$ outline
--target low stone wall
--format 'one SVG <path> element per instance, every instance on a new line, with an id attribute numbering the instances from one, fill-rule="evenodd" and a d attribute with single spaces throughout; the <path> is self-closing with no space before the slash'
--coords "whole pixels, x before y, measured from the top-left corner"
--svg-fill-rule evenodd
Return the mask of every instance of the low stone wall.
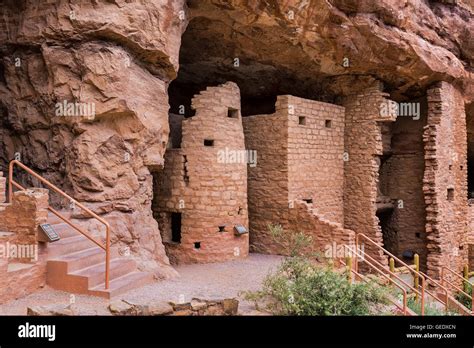
<path id="1" fill-rule="evenodd" d="M 47 255 L 45 246 L 38 242 L 37 236 L 39 224 L 45 223 L 47 219 L 48 191 L 44 189 L 27 189 L 29 190 L 15 192 L 12 204 L 6 205 L 5 209 L 0 211 L 0 285 L 0 303 L 4 303 L 27 295 L 44 286 L 46 281 L 46 261 Z"/>
<path id="2" fill-rule="evenodd" d="M 303 201 L 297 200 L 293 202 L 293 208 L 289 209 L 288 225 L 289 230 L 297 232 L 304 232 L 312 237 L 312 251 L 319 252 L 327 255 L 328 250 L 333 253 L 330 257 L 334 258 L 338 257 L 337 251 L 342 249 L 343 245 L 353 246 L 355 242 L 355 233 L 351 230 L 343 228 L 341 224 L 330 221 L 320 216 L 310 205 Z M 336 245 L 336 250 L 333 249 Z"/>
<path id="3" fill-rule="evenodd" d="M 226 299 L 206 300 L 194 298 L 191 302 L 180 304 L 163 301 L 156 301 L 145 303 L 136 302 L 124 300 L 115 300 L 106 308 L 82 308 L 77 305 L 70 305 L 54 304 L 50 305 L 29 307 L 27 310 L 27 315 L 34 316 L 64 316 L 87 315 L 102 315 L 125 316 L 224 316 L 237 315 L 239 302 L 235 299 Z"/>

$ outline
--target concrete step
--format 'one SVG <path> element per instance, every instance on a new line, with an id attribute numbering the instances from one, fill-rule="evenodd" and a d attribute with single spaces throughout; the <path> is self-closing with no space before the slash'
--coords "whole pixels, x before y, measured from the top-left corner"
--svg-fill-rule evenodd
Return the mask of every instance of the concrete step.
<path id="1" fill-rule="evenodd" d="M 106 254 L 104 250 L 98 247 L 93 247 L 81 251 L 60 256 L 55 259 L 48 260 L 48 267 L 54 268 L 54 269 L 68 273 L 74 272 L 91 266 L 104 261 L 106 256 Z"/>
<path id="2" fill-rule="evenodd" d="M 85 250 L 97 245 L 82 235 L 76 235 L 78 236 L 68 237 L 52 243 L 48 243 L 48 258 L 50 259 L 55 257 L 77 252 Z"/>
<path id="3" fill-rule="evenodd" d="M 105 290 L 105 285 L 106 284 L 102 283 L 95 287 L 89 290 L 89 294 L 93 296 L 97 296 L 107 298 L 109 299 L 113 297 L 117 296 L 134 289 L 142 287 L 149 284 L 153 282 L 154 280 L 153 274 L 148 272 L 142 272 L 136 271 L 110 281 L 110 286 L 108 290 Z"/>
<path id="4" fill-rule="evenodd" d="M 100 284 L 105 281 L 105 262 L 101 262 L 103 263 L 96 264 L 90 267 L 82 269 L 72 273 L 68 274 L 72 277 L 77 278 L 81 281 L 87 281 L 87 288 L 92 288 Z M 137 268 L 136 263 L 133 259 L 119 258 L 110 261 L 110 270 L 109 274 L 110 280 L 123 276 L 128 273 L 134 272 Z"/>

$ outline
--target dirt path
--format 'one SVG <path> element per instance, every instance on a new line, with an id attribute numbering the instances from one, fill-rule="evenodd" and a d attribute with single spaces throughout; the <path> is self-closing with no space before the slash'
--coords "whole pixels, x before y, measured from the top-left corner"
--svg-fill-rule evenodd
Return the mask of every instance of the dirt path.
<path id="1" fill-rule="evenodd" d="M 145 303 L 147 299 L 179 302 L 180 300 L 189 301 L 194 297 L 205 299 L 237 298 L 240 291 L 257 290 L 261 287 L 263 279 L 271 270 L 275 270 L 283 257 L 272 255 L 251 254 L 247 259 L 211 264 L 187 265 L 175 267 L 181 276 L 176 279 L 157 282 L 121 295 L 116 299 L 135 300 Z M 46 287 L 26 297 L 0 305 L 0 315 L 25 315 L 28 306 L 32 306 L 56 304 L 70 304 L 71 294 Z M 75 295 L 75 300 L 77 307 L 88 311 L 92 309 L 98 314 L 110 314 L 107 309 L 108 300 L 82 295 Z M 247 312 L 251 310 L 250 304 L 240 298 L 240 311 Z"/>

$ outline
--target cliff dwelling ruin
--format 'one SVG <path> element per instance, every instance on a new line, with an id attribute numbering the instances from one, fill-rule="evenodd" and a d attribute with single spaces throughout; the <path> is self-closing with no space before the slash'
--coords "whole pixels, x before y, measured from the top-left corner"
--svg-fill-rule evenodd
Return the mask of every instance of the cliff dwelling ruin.
<path id="1" fill-rule="evenodd" d="M 116 285 L 121 292 L 128 286 L 176 276 L 175 265 L 245 259 L 250 253 L 285 254 L 284 247 L 270 238 L 269 225 L 280 224 L 284 230 L 305 232 L 312 237 L 312 250 L 322 254 L 332 245 L 353 245 L 361 233 L 375 242 L 364 245 L 366 253 L 386 266 L 390 260 L 379 247 L 409 263 L 419 254 L 421 271 L 438 280 L 444 266 L 461 273 L 466 265 L 474 269 L 474 113 L 472 9 L 462 1 L 455 5 L 440 1 L 410 1 L 404 6 L 391 2 L 360 2 L 339 0 L 298 8 L 298 1 L 276 3 L 235 1 L 155 1 L 150 6 L 139 2 L 44 2 L 32 1 L 4 1 L 1 6 L 0 115 L 0 224 L 0 241 L 40 243 L 36 230 L 39 224 L 66 224 L 50 210 L 58 211 L 102 242 L 110 224 L 111 280 L 129 276 L 129 281 Z M 8 272 L 8 260 L 0 259 L 1 279 L 26 283 L 21 293 L 0 285 L 0 293 L 5 301 L 33 291 L 44 283 L 72 292 L 111 296 L 102 292 L 103 279 L 80 273 L 83 261 L 70 264 L 57 256 L 77 249 L 63 241 L 59 248 L 40 244 L 38 261 L 27 272 Z M 67 102 L 94 103 L 93 117 L 72 110 L 72 116 L 55 114 L 55 106 Z M 12 185 L 7 175 L 15 159 L 68 195 L 64 196 L 16 164 L 13 180 L 28 191 Z M 101 256 L 100 246 L 87 246 L 91 241 L 79 236 L 75 242 L 84 244 L 83 260 Z M 96 13 L 114 12 L 114 24 Z M 434 18 L 442 24 L 424 25 Z M 150 18 L 140 20 L 140 13 L 147 13 Z M 457 33 L 452 37 L 446 34 L 446 29 Z M 29 263 L 21 258 L 14 263 Z M 130 257 L 125 262 L 118 255 Z"/>

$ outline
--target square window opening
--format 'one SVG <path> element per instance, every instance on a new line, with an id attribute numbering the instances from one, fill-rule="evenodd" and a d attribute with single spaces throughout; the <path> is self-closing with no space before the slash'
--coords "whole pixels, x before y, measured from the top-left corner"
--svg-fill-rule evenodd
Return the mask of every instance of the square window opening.
<path id="1" fill-rule="evenodd" d="M 205 139 L 204 142 L 204 146 L 206 146 L 210 147 L 214 146 L 214 140 L 210 139 Z"/>
<path id="2" fill-rule="evenodd" d="M 332 126 L 332 120 L 325 120 L 325 127 L 327 128 L 331 128 Z"/>
<path id="3" fill-rule="evenodd" d="M 227 116 L 230 118 L 238 118 L 239 116 L 239 110 L 231 108 L 228 108 Z"/>
<path id="4" fill-rule="evenodd" d="M 306 117 L 302 116 L 299 116 L 298 121 L 299 125 L 306 125 Z"/>
<path id="5" fill-rule="evenodd" d="M 454 199 L 454 188 L 450 188 L 448 189 L 447 190 L 447 200 L 449 201 L 453 201 Z"/>

